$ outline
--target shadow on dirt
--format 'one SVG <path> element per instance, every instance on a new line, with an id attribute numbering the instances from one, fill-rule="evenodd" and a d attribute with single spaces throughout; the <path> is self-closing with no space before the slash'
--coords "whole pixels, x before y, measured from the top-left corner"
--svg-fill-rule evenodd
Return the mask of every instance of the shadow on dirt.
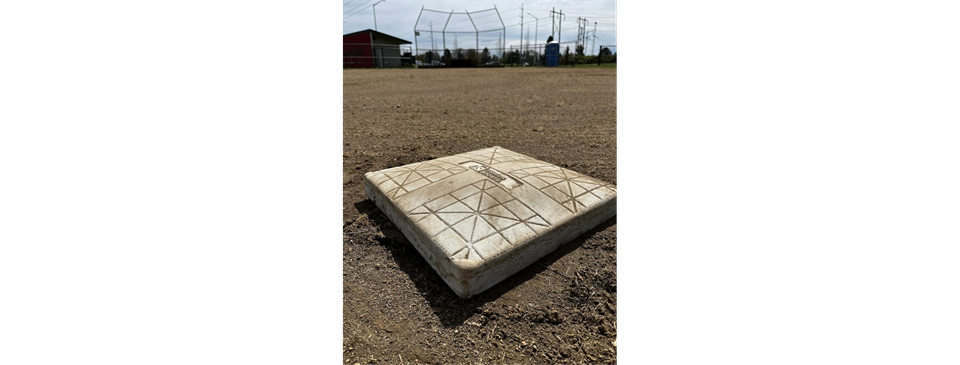
<path id="1" fill-rule="evenodd" d="M 371 222 L 382 232 L 384 237 L 375 238 L 379 244 L 388 250 L 401 270 L 405 273 L 428 302 L 442 324 L 448 328 L 461 326 L 465 321 L 479 311 L 481 306 L 496 299 L 545 270 L 558 259 L 582 246 L 584 242 L 600 232 L 616 224 L 616 216 L 604 221 L 596 227 L 562 246 L 555 251 L 480 294 L 468 299 L 463 299 L 456 295 L 395 226 L 375 205 L 370 199 L 354 204 L 358 211 L 367 214 Z"/>

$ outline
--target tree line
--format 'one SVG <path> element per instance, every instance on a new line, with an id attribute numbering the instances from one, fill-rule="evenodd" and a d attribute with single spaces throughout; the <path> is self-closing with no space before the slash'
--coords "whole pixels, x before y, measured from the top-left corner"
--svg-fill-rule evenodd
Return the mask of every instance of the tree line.
<path id="1" fill-rule="evenodd" d="M 403 55 L 404 57 L 413 58 L 425 64 L 430 64 L 435 61 L 446 64 L 448 59 L 473 59 L 479 57 L 480 64 L 496 63 L 504 65 L 518 65 L 525 62 L 531 65 L 537 64 L 537 55 L 535 50 L 528 50 L 525 58 L 519 49 L 512 49 L 505 53 L 502 58 L 485 47 L 478 55 L 475 49 L 466 49 L 458 48 L 453 50 L 444 49 L 442 53 L 432 51 L 428 51 L 414 57 L 408 52 Z M 601 47 L 598 55 L 584 55 L 584 47 L 580 44 L 572 54 L 568 45 L 562 53 L 559 61 L 559 65 L 591 64 L 598 63 L 616 63 L 616 53 L 611 51 L 608 47 Z M 546 63 L 545 51 L 541 50 L 539 64 L 542 65 Z"/>

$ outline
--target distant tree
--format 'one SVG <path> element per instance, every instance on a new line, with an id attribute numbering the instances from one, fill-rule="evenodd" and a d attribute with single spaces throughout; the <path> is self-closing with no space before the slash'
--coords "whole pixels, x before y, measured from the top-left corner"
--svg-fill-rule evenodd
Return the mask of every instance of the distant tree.
<path id="1" fill-rule="evenodd" d="M 608 47 L 601 47 L 597 57 L 595 61 L 598 65 L 605 61 L 609 62 L 610 61 L 610 57 L 612 53 Z"/>
<path id="2" fill-rule="evenodd" d="M 511 50 L 510 53 L 510 61 L 508 61 L 512 64 L 515 64 L 519 62 L 520 58 L 520 54 L 519 50 Z"/>
<path id="3" fill-rule="evenodd" d="M 450 50 L 448 49 L 444 49 L 443 58 L 442 56 L 442 61 L 445 61 L 451 59 L 452 56 Z"/>
<path id="4" fill-rule="evenodd" d="M 481 62 L 484 63 L 490 62 L 491 58 L 490 57 L 490 53 L 488 49 L 488 48 L 485 47 L 482 51 L 481 54 Z"/>
<path id="5" fill-rule="evenodd" d="M 548 43 L 552 42 L 554 38 L 553 37 L 551 34 L 547 39 L 547 43 Z"/>
<path id="6" fill-rule="evenodd" d="M 580 45 L 576 46 L 576 55 L 581 56 L 585 55 L 584 54 L 584 49 L 583 45 Z"/>
<path id="7" fill-rule="evenodd" d="M 565 65 L 569 63 L 570 50 L 569 46 L 566 46 L 564 53 L 564 63 Z"/>

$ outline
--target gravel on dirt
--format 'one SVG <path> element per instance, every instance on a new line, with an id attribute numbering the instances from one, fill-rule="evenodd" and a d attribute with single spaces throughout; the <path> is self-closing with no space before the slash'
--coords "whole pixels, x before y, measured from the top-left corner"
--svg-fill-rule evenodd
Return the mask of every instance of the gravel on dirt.
<path id="1" fill-rule="evenodd" d="M 616 216 L 478 296 L 465 300 L 458 297 L 364 194 L 361 174 L 497 145 L 616 185 L 616 69 L 552 68 L 493 68 L 489 69 L 445 69 L 343 70 L 343 363 L 348 364 L 553 364 L 616 363 L 617 306 Z"/>

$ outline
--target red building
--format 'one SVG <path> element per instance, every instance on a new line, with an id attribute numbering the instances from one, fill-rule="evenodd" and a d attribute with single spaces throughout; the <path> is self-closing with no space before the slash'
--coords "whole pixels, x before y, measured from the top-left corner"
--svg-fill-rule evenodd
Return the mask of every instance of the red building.
<path id="1" fill-rule="evenodd" d="M 401 57 L 400 44 L 411 44 L 411 42 L 401 39 L 373 30 L 368 29 L 361 31 L 343 35 L 343 68 L 377 68 L 394 67 L 399 68 L 401 64 Z"/>

